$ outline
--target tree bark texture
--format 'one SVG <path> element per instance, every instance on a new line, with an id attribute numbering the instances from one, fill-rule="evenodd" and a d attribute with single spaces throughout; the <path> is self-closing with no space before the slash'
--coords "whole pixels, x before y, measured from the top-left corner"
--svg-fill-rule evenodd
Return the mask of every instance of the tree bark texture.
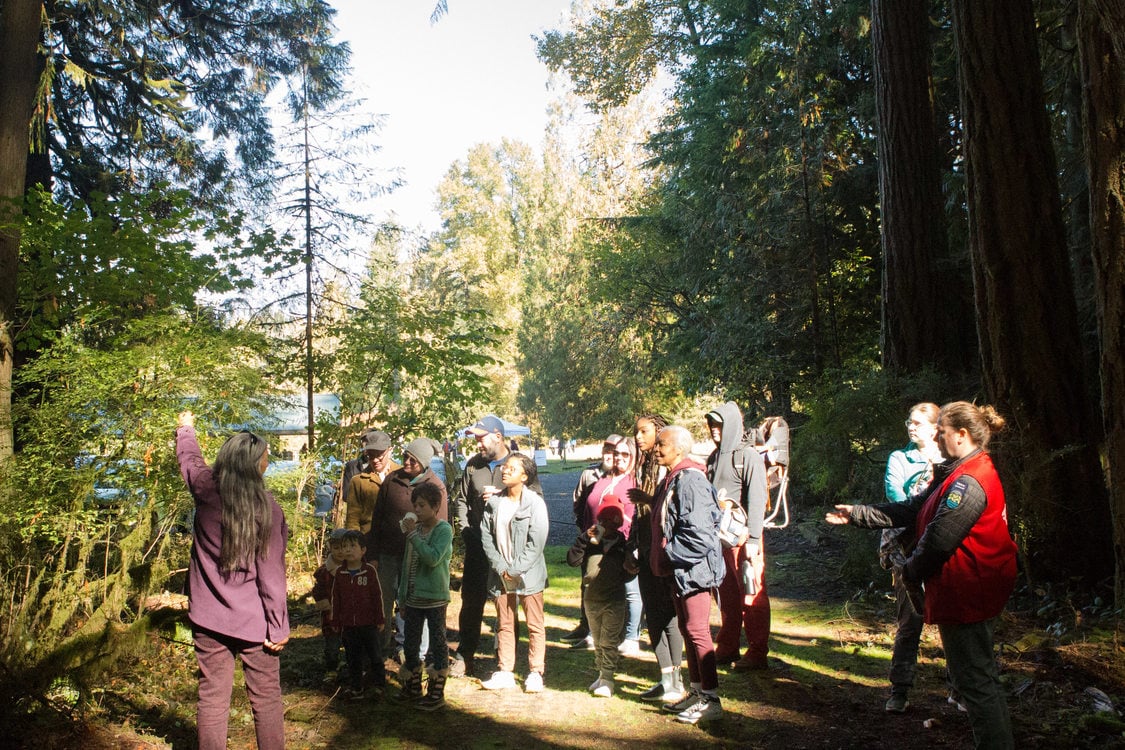
<path id="1" fill-rule="evenodd" d="M 1090 187 L 1090 220 L 1095 281 L 1095 293 L 1101 350 L 1100 367 L 1103 427 L 1105 435 L 1104 457 L 1113 521 L 1113 540 L 1115 556 L 1115 596 L 1118 607 L 1125 603 L 1125 5 L 1113 3 L 1117 17 L 1101 11 L 1108 2 L 1079 2 L 1079 27 L 1081 74 L 1086 84 L 1084 107 L 1085 145 Z"/>
<path id="2" fill-rule="evenodd" d="M 14 448 L 11 410 L 18 261 L 20 236 L 18 222 L 25 185 L 25 176 L 29 147 L 30 123 L 37 83 L 36 55 L 42 19 L 42 0 L 2 0 L 0 7 L 0 463 L 10 457 Z"/>
<path id="3" fill-rule="evenodd" d="M 964 127 L 970 244 L 984 381 L 989 396 L 1017 433 L 1000 451 L 1014 524 L 1033 574 L 1056 578 L 1077 576 L 1091 583 L 1107 578 L 1113 570 L 1109 506 L 1098 454 L 1101 429 L 1084 383 L 1080 336 L 1061 211 L 1056 168 L 1046 113 L 1031 0 L 952 0 Z"/>
<path id="4" fill-rule="evenodd" d="M 928 6 L 926 0 L 872 0 L 872 26 L 883 263 L 882 300 L 883 364 L 888 371 L 903 373 L 916 372 L 929 365 L 943 372 L 960 372 L 977 364 L 977 349 L 971 307 L 942 303 L 964 287 L 956 282 L 957 272 L 939 261 L 948 251 L 941 185 L 941 166 L 932 92 Z M 967 301 L 971 298 L 966 289 L 963 298 Z"/>

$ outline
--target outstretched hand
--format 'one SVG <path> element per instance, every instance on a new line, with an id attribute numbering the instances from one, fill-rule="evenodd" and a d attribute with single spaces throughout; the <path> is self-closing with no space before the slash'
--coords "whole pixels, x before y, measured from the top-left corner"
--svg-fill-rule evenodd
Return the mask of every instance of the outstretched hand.
<path id="1" fill-rule="evenodd" d="M 835 505 L 835 510 L 825 514 L 825 521 L 833 525 L 847 525 L 850 521 L 850 515 L 854 505 Z"/>
<path id="2" fill-rule="evenodd" d="M 185 410 L 178 415 L 177 420 L 177 427 L 194 427 L 194 414 L 189 410 Z"/>

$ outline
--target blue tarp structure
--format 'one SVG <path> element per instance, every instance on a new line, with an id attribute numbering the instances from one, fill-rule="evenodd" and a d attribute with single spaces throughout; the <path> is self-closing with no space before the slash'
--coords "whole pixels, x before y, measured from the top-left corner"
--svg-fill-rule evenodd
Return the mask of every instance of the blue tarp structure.
<path id="1" fill-rule="evenodd" d="M 500 419 L 504 426 L 505 436 L 509 437 L 514 436 L 527 436 L 531 434 L 530 428 L 525 426 L 519 425 Z M 471 427 L 471 425 L 458 431 L 458 437 L 464 438 L 470 436 L 468 431 Z"/>
<path id="2" fill-rule="evenodd" d="M 308 416 L 306 398 L 304 394 L 288 396 L 270 415 L 256 415 L 255 422 L 261 425 L 260 429 L 265 432 L 285 434 L 298 434 L 307 431 Z M 322 412 L 326 412 L 334 418 L 338 418 L 340 410 L 340 398 L 334 393 L 318 393 L 313 396 L 314 413 L 318 415 Z"/>

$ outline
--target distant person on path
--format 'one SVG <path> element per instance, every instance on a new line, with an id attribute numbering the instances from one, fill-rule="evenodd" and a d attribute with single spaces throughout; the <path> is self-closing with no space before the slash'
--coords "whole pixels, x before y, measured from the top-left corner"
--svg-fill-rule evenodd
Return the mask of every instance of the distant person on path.
<path id="1" fill-rule="evenodd" d="M 266 441 L 248 431 L 235 434 L 222 445 L 212 468 L 205 463 L 196 437 L 193 413 L 186 411 L 177 416 L 176 453 L 182 475 L 195 501 L 194 533 L 188 572 L 189 612 L 199 672 L 197 723 L 200 750 L 226 749 L 235 657 L 241 659 L 247 692 L 253 711 L 256 739 L 259 750 L 276 750 L 284 747 L 284 727 L 278 655 L 290 638 L 285 557 L 288 529 L 282 509 L 266 489 L 262 476 L 270 461 Z"/>
<path id="2" fill-rule="evenodd" d="M 375 565 L 366 559 L 366 537 L 358 530 L 347 530 L 341 541 L 341 550 L 344 561 L 337 570 L 333 586 L 333 611 L 341 625 L 350 686 L 348 697 L 352 700 L 362 699 L 365 694 L 365 667 L 370 667 L 368 678 L 375 684 L 375 699 L 381 698 L 385 682 L 385 669 L 381 646 L 381 634 L 385 628 L 382 595 Z"/>
<path id="3" fill-rule="evenodd" d="M 879 555 L 882 566 L 891 571 L 896 595 L 897 628 L 893 648 L 890 671 L 891 694 L 885 705 L 886 712 L 903 713 L 909 707 L 908 694 L 913 685 L 920 640 L 924 625 L 922 613 L 915 610 L 900 572 L 906 561 L 906 551 L 913 547 L 913 534 L 908 530 L 884 529 L 881 536 Z M 933 479 L 934 467 L 944 461 L 936 441 L 939 406 L 926 402 L 912 406 L 906 422 L 910 445 L 890 453 L 883 482 L 887 502 L 906 503 L 911 497 L 924 493 Z"/>
<path id="4" fill-rule="evenodd" d="M 449 583 L 453 533 L 452 526 L 439 515 L 446 501 L 445 489 L 428 482 L 419 482 L 414 485 L 411 496 L 416 519 L 408 516 L 403 519 L 402 526 L 407 541 L 398 590 L 404 606 L 405 634 L 405 669 L 408 675 L 402 691 L 408 700 L 418 700 L 418 708 L 429 711 L 445 706 L 444 690 L 449 670 L 448 647 L 446 641 L 446 611 L 450 600 Z M 421 696 L 422 664 L 418 654 L 425 629 L 429 631 L 427 655 L 431 668 L 425 697 Z"/>
<path id="5" fill-rule="evenodd" d="M 472 676 L 475 666 L 474 659 L 479 646 L 484 606 L 489 597 L 488 585 L 490 568 L 481 541 L 480 526 L 486 503 L 504 487 L 501 478 L 501 466 L 511 453 L 505 440 L 503 422 L 495 415 L 486 415 L 467 431 L 476 438 L 478 452 L 467 460 L 456 491 L 453 502 L 457 528 L 464 545 L 464 556 L 461 589 L 462 602 L 459 617 L 459 661 L 466 676 Z M 542 490 L 537 478 L 528 484 L 529 488 L 541 496 Z"/>
<path id="6" fill-rule="evenodd" d="M 429 483 L 439 488 L 442 499 L 438 513 L 439 520 L 448 520 L 447 492 L 444 483 L 430 468 L 430 462 L 440 447 L 433 439 L 421 437 L 409 443 L 403 451 L 403 465 L 388 474 L 382 482 L 372 513 L 367 546 L 368 558 L 377 565 L 383 604 L 383 616 L 387 626 L 383 634 L 382 653 L 388 656 L 395 655 L 404 638 L 402 618 L 394 618 L 394 608 L 397 603 L 401 612 L 401 599 L 398 587 L 406 544 L 406 537 L 401 524 L 405 514 L 413 512 L 412 489 L 420 483 Z"/>
<path id="7" fill-rule="evenodd" d="M 677 722 L 695 724 L 722 718 L 722 709 L 718 691 L 717 665 L 709 625 L 712 594 L 724 580 L 725 568 L 719 538 L 720 513 L 714 488 L 704 474 L 704 467 L 690 458 L 694 440 L 689 431 L 680 426 L 669 426 L 660 431 L 655 450 L 656 459 L 668 472 L 657 490 L 651 512 L 652 540 L 649 561 L 653 573 L 671 581 L 673 603 L 687 650 L 687 657 L 691 686 L 689 694 L 679 702 L 664 705 L 664 710 L 676 714 Z"/>
<path id="8" fill-rule="evenodd" d="M 672 599 L 671 579 L 655 574 L 649 562 L 653 541 L 651 515 L 654 496 L 667 470 L 657 462 L 655 451 L 657 435 L 667 424 L 665 418 L 655 413 L 639 416 L 635 423 L 635 438 L 638 457 L 636 463 L 636 487 L 627 494 L 636 506 L 629 536 L 630 547 L 634 552 L 635 560 L 630 560 L 631 570 L 637 574 L 650 640 L 660 671 L 660 681 L 641 694 L 642 700 L 671 703 L 684 698 L 682 679 L 683 641 Z"/>
<path id="9" fill-rule="evenodd" d="M 542 495 L 530 489 L 529 484 L 538 483 L 534 460 L 522 454 L 512 452 L 504 462 L 501 469 L 502 493 L 492 495 L 485 508 L 481 523 L 482 547 L 490 565 L 489 592 L 495 599 L 497 614 L 497 644 L 498 670 L 481 686 L 490 691 L 515 687 L 514 672 L 518 626 L 518 609 L 522 604 L 528 636 L 529 671 L 524 683 L 525 693 L 540 693 L 544 687 L 546 645 L 543 592 L 547 584 L 547 571 L 544 552 L 549 531 L 549 519 L 546 505 Z"/>
<path id="10" fill-rule="evenodd" d="M 381 486 L 387 475 L 401 467 L 393 461 L 390 450 L 392 441 L 386 433 L 376 429 L 365 433 L 362 445 L 365 458 L 367 462 L 365 469 L 352 478 L 345 491 L 345 498 L 347 502 L 346 528 L 358 530 L 366 534 L 370 532 L 372 516 Z"/>
<path id="11" fill-rule="evenodd" d="M 587 499 L 595 483 L 610 472 L 613 467 L 615 446 L 623 438 L 616 434 L 611 434 L 604 440 L 600 461 L 591 464 L 582 471 L 572 495 L 575 522 L 580 532 L 584 532 L 589 526 L 584 524 Z M 593 646 L 585 610 L 580 599 L 580 621 L 577 627 L 562 637 L 563 642 L 579 647 Z M 585 590 L 584 582 L 581 587 L 581 593 Z"/>
<path id="12" fill-rule="evenodd" d="M 626 587 L 628 582 L 635 579 L 636 574 L 626 571 L 627 541 L 621 530 L 625 518 L 622 500 L 611 493 L 603 498 L 597 511 L 596 523 L 578 535 L 567 554 L 567 563 L 573 567 L 581 567 L 585 594 L 584 603 L 595 649 L 595 665 L 599 673 L 598 679 L 587 688 L 595 697 L 612 697 L 615 675 L 621 657 L 620 646 L 627 617 Z"/>
<path id="13" fill-rule="evenodd" d="M 937 442 L 946 462 L 935 467 L 933 480 L 927 493 L 915 496 L 907 502 L 865 506 L 839 505 L 825 516 L 828 524 L 852 524 L 867 528 L 913 528 L 917 543 L 899 572 L 908 587 L 925 586 L 924 621 L 938 626 L 952 683 L 967 708 L 976 748 L 1007 750 L 1014 747 L 1010 716 L 993 651 L 993 622 L 1003 609 L 1016 583 L 1016 549 L 1008 528 L 1004 491 L 986 448 L 992 435 L 1003 429 L 1006 421 L 990 406 L 979 407 L 963 401 L 943 405 L 938 422 Z"/>
<path id="14" fill-rule="evenodd" d="M 720 504 L 728 503 L 740 507 L 746 514 L 746 535 L 740 544 L 723 545 L 722 553 L 725 565 L 725 575 L 718 591 L 722 624 L 717 638 L 716 661 L 725 664 L 733 663 L 736 670 L 766 669 L 771 618 L 770 604 L 765 577 L 765 563 L 763 529 L 768 496 L 765 463 L 751 441 L 744 441 L 742 412 L 734 401 L 728 401 L 705 416 L 715 448 L 707 460 L 707 475 L 717 492 Z M 745 656 L 740 657 L 741 632 L 744 628 L 748 646 Z"/>

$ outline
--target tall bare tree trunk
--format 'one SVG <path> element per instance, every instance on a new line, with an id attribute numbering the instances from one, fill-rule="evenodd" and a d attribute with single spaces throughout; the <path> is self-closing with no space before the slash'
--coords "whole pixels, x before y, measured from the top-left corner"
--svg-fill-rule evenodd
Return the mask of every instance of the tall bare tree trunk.
<path id="1" fill-rule="evenodd" d="M 1103 426 L 1105 434 L 1105 462 L 1113 521 L 1113 540 L 1115 556 L 1115 596 L 1118 607 L 1125 603 L 1125 7 L 1120 2 L 1094 1 L 1079 3 L 1079 29 L 1081 70 L 1086 92 L 1084 103 L 1085 145 L 1090 187 L 1090 218 L 1095 278 L 1095 292 L 1101 348 L 1100 366 Z"/>
<path id="2" fill-rule="evenodd" d="M 984 379 L 990 398 L 1011 421 L 1017 440 L 1002 443 L 999 451 L 1016 528 L 1035 574 L 1057 578 L 1078 576 L 1090 583 L 1108 577 L 1113 569 L 1109 506 L 1098 454 L 1102 430 L 1085 386 L 1077 313 L 1069 267 L 1054 158 L 1045 107 L 1031 0 L 953 0 L 952 4 L 964 126 L 970 243 Z"/>
<path id="3" fill-rule="evenodd" d="M 20 239 L 18 224 L 24 190 L 29 144 L 30 122 L 37 83 L 36 54 L 43 10 L 41 0 L 2 0 L 0 7 L 0 463 L 11 457 L 14 449 L 13 428 L 11 414 L 18 256 Z"/>
<path id="4" fill-rule="evenodd" d="M 882 317 L 883 364 L 891 372 L 915 372 L 929 365 L 946 372 L 961 372 L 967 364 L 975 368 L 978 355 L 971 307 L 944 304 L 963 287 L 955 281 L 955 271 L 946 269 L 939 260 L 948 254 L 941 182 L 941 166 L 932 91 L 929 3 L 925 0 L 872 0 L 872 37 L 874 53 L 875 98 L 877 113 L 881 231 L 883 256 Z"/>

